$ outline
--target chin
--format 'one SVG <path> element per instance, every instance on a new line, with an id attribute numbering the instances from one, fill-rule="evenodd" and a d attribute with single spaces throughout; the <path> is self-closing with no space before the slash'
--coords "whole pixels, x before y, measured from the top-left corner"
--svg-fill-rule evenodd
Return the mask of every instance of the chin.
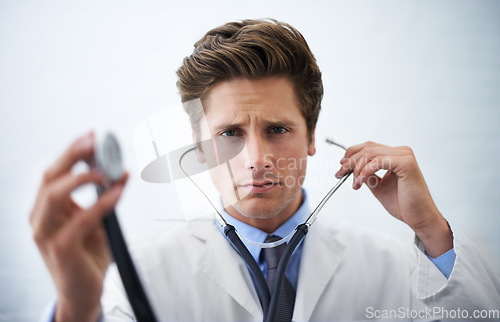
<path id="1" fill-rule="evenodd" d="M 273 218 L 281 213 L 286 207 L 288 203 L 281 201 L 276 201 L 272 202 L 256 199 L 258 200 L 243 200 L 238 202 L 232 206 L 236 211 L 245 217 L 249 218 L 258 219 L 269 219 Z"/>
<path id="2" fill-rule="evenodd" d="M 226 202 L 225 205 L 230 207 L 242 216 L 247 218 L 256 219 L 271 219 L 282 214 L 291 204 L 299 192 L 300 194 L 300 186 L 297 189 L 281 191 L 275 194 L 255 194 L 253 193 L 243 196 L 242 191 L 237 191 L 240 193 L 241 199 L 234 198 L 234 194 L 227 193 L 221 198 Z"/>

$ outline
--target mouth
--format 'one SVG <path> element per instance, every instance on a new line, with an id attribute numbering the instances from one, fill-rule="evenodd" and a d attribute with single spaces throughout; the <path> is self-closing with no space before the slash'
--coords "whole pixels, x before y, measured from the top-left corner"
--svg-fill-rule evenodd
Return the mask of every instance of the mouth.
<path id="1" fill-rule="evenodd" d="M 238 186 L 244 189 L 248 189 L 252 192 L 259 193 L 263 193 L 271 191 L 274 188 L 280 186 L 279 182 L 267 181 L 262 181 L 258 182 L 253 182 L 245 184 L 244 184 Z"/>

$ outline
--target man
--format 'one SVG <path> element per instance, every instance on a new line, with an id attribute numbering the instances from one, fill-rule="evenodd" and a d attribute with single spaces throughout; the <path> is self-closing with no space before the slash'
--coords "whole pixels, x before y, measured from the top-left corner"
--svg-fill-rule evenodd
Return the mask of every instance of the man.
<path id="1" fill-rule="evenodd" d="M 192 55 L 186 58 L 178 72 L 180 93 L 191 120 L 195 141 L 212 139 L 219 148 L 229 140 L 238 140 L 244 143 L 243 151 L 229 161 L 232 169 L 231 177 L 214 169 L 210 174 L 222 200 L 225 219 L 241 233 L 259 242 L 284 237 L 309 215 L 306 192 L 301 189 L 307 157 L 315 154 L 315 126 L 319 114 L 323 88 L 319 68 L 302 35 L 292 27 L 281 22 L 248 20 L 221 26 L 210 31 L 196 44 Z M 335 225 L 329 228 L 316 223 L 292 256 L 286 274 L 283 302 L 292 301 L 278 319 L 292 320 L 343 320 L 386 318 L 386 312 L 402 314 L 394 317 L 410 319 L 415 311 L 418 318 L 433 319 L 440 316 L 421 316 L 426 308 L 443 308 L 447 311 L 492 308 L 500 302 L 499 282 L 469 244 L 453 234 L 447 222 L 435 206 L 411 149 L 406 147 L 394 148 L 369 142 L 348 148 L 337 177 L 353 170 L 355 190 L 368 182 L 373 193 L 389 212 L 416 232 L 414 251 L 384 237 Z M 70 191 L 85 183 L 103 183 L 104 177 L 93 170 L 77 176 L 71 175 L 71 167 L 77 160 L 92 158 L 93 134 L 88 134 L 75 142 L 46 172 L 30 217 L 35 239 L 56 284 L 58 295 L 54 316 L 56 321 L 97 320 L 100 314 L 121 320 L 134 318 L 115 268 L 111 269 L 103 284 L 110 257 L 101 225 L 102 217 L 118 200 L 126 180 L 126 175 L 107 192 L 89 209 L 81 209 L 70 199 Z M 253 279 L 244 263 L 213 222 L 184 224 L 156 242 L 135 251 L 135 260 L 140 263 L 144 284 L 160 320 L 262 320 L 262 309 Z M 246 244 L 268 279 L 272 275 L 268 252 Z M 382 179 L 375 174 L 379 169 L 389 170 Z M 188 103 L 198 99 L 202 106 Z M 202 160 L 205 152 L 200 146 L 199 153 Z"/>

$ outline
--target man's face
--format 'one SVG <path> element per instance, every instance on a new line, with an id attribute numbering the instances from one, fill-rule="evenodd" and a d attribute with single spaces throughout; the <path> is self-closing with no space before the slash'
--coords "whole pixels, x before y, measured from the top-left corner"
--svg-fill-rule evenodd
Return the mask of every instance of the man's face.
<path id="1" fill-rule="evenodd" d="M 211 178 L 222 198 L 225 208 L 232 216 L 247 222 L 252 219 L 263 220 L 271 219 L 283 222 L 297 210 L 302 201 L 301 186 L 305 177 L 307 156 L 315 153 L 314 136 L 309 142 L 306 122 L 303 116 L 291 82 L 285 78 L 272 77 L 259 80 L 237 79 L 218 83 L 209 92 L 204 106 L 206 122 L 202 122 L 201 131 L 202 139 L 214 138 L 215 150 L 230 146 L 240 146 L 241 152 L 226 164 L 211 170 Z"/>

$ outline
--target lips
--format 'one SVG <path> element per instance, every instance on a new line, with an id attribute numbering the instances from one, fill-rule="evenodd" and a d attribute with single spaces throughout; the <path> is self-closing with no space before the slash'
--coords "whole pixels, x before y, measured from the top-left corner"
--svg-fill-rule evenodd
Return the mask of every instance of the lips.
<path id="1" fill-rule="evenodd" d="M 254 181 L 252 182 L 238 185 L 243 187 L 258 186 L 256 187 L 271 186 L 277 184 L 276 182 L 272 181 Z"/>
<path id="2" fill-rule="evenodd" d="M 279 186 L 279 182 L 269 181 L 255 181 L 253 182 L 239 185 L 239 187 L 246 189 L 250 189 L 251 192 L 258 193 L 263 193 L 271 191 L 275 187 Z"/>

